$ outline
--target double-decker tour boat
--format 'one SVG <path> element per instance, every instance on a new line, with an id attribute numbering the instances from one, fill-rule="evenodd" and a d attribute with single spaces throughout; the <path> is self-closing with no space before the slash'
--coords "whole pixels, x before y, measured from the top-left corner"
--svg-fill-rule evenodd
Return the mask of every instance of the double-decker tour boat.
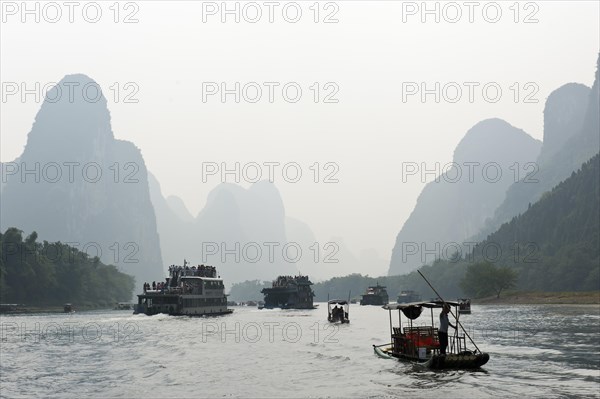
<path id="1" fill-rule="evenodd" d="M 172 315 L 201 316 L 213 316 L 233 313 L 233 310 L 227 308 L 227 296 L 224 292 L 225 288 L 222 279 L 217 274 L 215 267 L 202 265 L 189 267 L 188 262 L 184 260 L 184 266 L 173 265 L 169 267 L 169 276 L 162 282 L 144 283 L 144 292 L 138 296 L 138 302 L 135 307 L 134 314 L 142 313 L 148 315 L 152 315 L 161 313 Z"/>

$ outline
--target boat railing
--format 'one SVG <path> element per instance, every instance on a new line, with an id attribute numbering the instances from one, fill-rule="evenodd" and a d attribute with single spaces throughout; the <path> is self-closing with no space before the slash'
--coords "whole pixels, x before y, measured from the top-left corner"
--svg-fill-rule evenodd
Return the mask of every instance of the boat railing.
<path id="1" fill-rule="evenodd" d="M 452 353 L 460 353 L 466 350 L 467 350 L 466 343 L 466 337 L 463 335 L 456 335 L 449 337 L 449 352 Z"/>
<path id="2" fill-rule="evenodd" d="M 393 327 L 392 337 L 392 349 L 393 353 L 416 358 L 419 357 L 419 348 L 424 348 L 427 353 L 439 354 L 440 350 L 440 345 L 438 335 L 438 329 L 430 326 L 418 326 L 416 327 L 404 327 L 404 331 L 399 327 Z M 449 345 L 447 349 L 447 353 L 460 353 L 467 350 L 466 343 L 466 337 L 463 335 L 453 335 L 448 337 Z"/>
<path id="3" fill-rule="evenodd" d="M 401 354 L 412 357 L 418 357 L 418 352 L 419 348 L 425 348 L 427 352 L 439 351 L 438 329 L 430 326 L 417 326 L 415 327 L 405 327 L 403 333 L 400 327 L 394 327 L 392 335 L 393 347 L 393 352 L 397 354 Z"/>

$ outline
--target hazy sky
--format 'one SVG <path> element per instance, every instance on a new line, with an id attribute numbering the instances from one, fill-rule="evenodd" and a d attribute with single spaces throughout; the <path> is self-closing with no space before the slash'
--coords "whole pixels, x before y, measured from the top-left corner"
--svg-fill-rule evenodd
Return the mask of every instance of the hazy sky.
<path id="1" fill-rule="evenodd" d="M 226 163 L 228 168 L 251 163 L 279 162 L 273 178 L 283 197 L 287 214 L 309 224 L 320 242 L 341 235 L 354 252 L 373 247 L 385 258 L 389 258 L 398 231 L 410 213 L 425 182 L 415 176 L 402 183 L 402 162 L 425 162 L 431 168 L 451 161 L 454 149 L 467 130 L 483 118 L 499 117 L 542 140 L 544 102 L 551 91 L 570 81 L 592 85 L 600 43 L 598 1 L 475 2 L 471 8 L 464 2 L 426 2 L 429 10 L 439 9 L 439 23 L 435 14 L 422 14 L 422 2 L 381 1 L 279 2 L 275 4 L 238 2 L 240 22 L 235 23 L 235 13 L 222 15 L 222 2 L 170 1 L 102 2 L 77 2 L 69 23 L 69 8 L 62 3 L 28 2 L 31 10 L 38 3 L 39 23 L 35 14 L 23 14 L 21 2 L 3 1 L 0 37 L 0 78 L 3 84 L 0 157 L 5 163 L 20 155 L 40 103 L 34 96 L 7 95 L 6 88 L 24 83 L 29 89 L 60 80 L 65 74 L 84 73 L 100 83 L 108 100 L 115 137 L 134 142 L 141 150 L 148 169 L 158 177 L 165 195 L 179 195 L 194 215 L 204 206 L 208 192 L 222 181 L 219 175 L 202 179 L 202 162 Z M 298 183 L 287 182 L 282 175 L 282 166 L 295 161 L 302 169 L 302 177 Z M 233 96 L 207 95 L 224 82 L 228 90 L 240 82 L 240 103 Z M 434 92 L 421 99 L 420 93 L 407 95 L 416 88 L 434 89 L 439 81 L 440 102 L 436 104 Z M 333 171 L 339 183 L 322 182 Z M 297 102 L 292 102 L 299 86 L 303 93 Z M 319 162 L 318 184 L 315 180 L 315 162 Z M 493 102 L 498 87 L 503 91 L 497 102 Z M 259 86 L 263 96 L 253 104 Z M 292 23 L 299 8 L 302 13 L 298 22 Z M 472 103 L 469 98 L 469 84 L 474 87 Z M 295 177 L 291 166 L 286 177 L 290 180 Z M 273 87 L 273 102 L 269 102 L 269 87 Z M 229 1 L 226 6 L 233 10 L 237 3 Z M 253 24 L 258 9 L 263 16 Z M 264 179 L 270 169 L 262 166 Z M 137 23 L 124 23 L 126 16 Z M 456 86 L 463 90 L 458 100 Z M 251 179 L 255 169 L 246 169 Z M 138 103 L 124 102 L 126 96 Z M 325 17 L 338 23 L 324 23 Z M 270 6 L 274 23 L 269 22 Z"/>

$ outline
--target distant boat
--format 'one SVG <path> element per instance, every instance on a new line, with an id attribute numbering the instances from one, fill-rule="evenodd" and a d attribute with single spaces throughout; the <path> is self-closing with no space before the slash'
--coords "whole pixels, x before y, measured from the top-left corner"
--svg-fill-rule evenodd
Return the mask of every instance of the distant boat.
<path id="1" fill-rule="evenodd" d="M 265 288 L 260 291 L 264 294 L 264 308 L 270 309 L 274 308 L 289 309 L 314 309 L 313 301 L 314 293 L 311 287 L 312 283 L 307 276 L 298 275 L 300 276 L 279 276 L 272 284 L 272 288 Z"/>
<path id="2" fill-rule="evenodd" d="M 459 307 L 458 312 L 461 314 L 471 314 L 471 302 L 469 298 L 459 298 L 458 301 Z"/>
<path id="3" fill-rule="evenodd" d="M 349 323 L 349 302 L 346 300 L 335 299 L 328 301 L 328 321 L 332 323 L 338 323 L 338 322 L 342 324 Z"/>
<path id="4" fill-rule="evenodd" d="M 134 308 L 134 304 L 122 302 L 118 302 L 113 309 L 114 310 L 131 310 Z"/>
<path id="5" fill-rule="evenodd" d="M 145 283 L 144 292 L 138 295 L 138 303 L 134 310 L 134 314 L 142 313 L 148 315 L 161 314 L 195 316 L 212 316 L 229 314 L 234 311 L 228 308 L 223 280 L 218 276 L 215 267 L 202 265 L 189 267 L 185 260 L 183 266 L 177 266 L 173 265 L 169 267 L 169 276 L 165 282 L 153 283 L 152 287 Z"/>
<path id="6" fill-rule="evenodd" d="M 417 302 L 421 301 L 421 295 L 418 293 L 412 290 L 404 290 L 398 295 L 397 302 L 398 303 L 406 303 Z"/>
<path id="7" fill-rule="evenodd" d="M 388 304 L 389 300 L 389 297 L 385 286 L 380 286 L 377 282 L 377 285 L 368 287 L 367 292 L 363 294 L 359 305 L 375 305 L 380 306 Z"/>
<path id="8" fill-rule="evenodd" d="M 65 303 L 63 307 L 64 314 L 65 313 L 70 313 L 74 312 L 74 311 L 73 307 L 71 303 Z"/>

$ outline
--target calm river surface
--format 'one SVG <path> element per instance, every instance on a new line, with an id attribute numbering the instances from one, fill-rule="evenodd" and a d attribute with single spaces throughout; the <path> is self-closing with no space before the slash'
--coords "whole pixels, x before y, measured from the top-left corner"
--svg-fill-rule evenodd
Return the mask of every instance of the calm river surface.
<path id="1" fill-rule="evenodd" d="M 254 397 L 293 398 L 316 397 L 352 398 L 375 397 L 430 397 L 441 398 L 509 396 L 534 397 L 599 397 L 600 391 L 600 307 L 563 305 L 473 306 L 473 314 L 460 317 L 480 348 L 492 357 L 481 371 L 428 371 L 409 364 L 379 358 L 373 353 L 372 345 L 389 342 L 388 312 L 378 307 L 352 305 L 350 312 L 351 324 L 333 328 L 326 320 L 326 305 L 321 303 L 318 309 L 310 311 L 282 310 L 262 310 L 246 307 L 235 307 L 232 315 L 215 318 L 197 318 L 133 315 L 128 311 L 105 311 L 9 316 L 0 317 L 2 336 L 0 347 L 0 397 L 121 397 L 125 398 L 152 397 Z M 427 309 L 421 317 L 430 316 Z"/>

